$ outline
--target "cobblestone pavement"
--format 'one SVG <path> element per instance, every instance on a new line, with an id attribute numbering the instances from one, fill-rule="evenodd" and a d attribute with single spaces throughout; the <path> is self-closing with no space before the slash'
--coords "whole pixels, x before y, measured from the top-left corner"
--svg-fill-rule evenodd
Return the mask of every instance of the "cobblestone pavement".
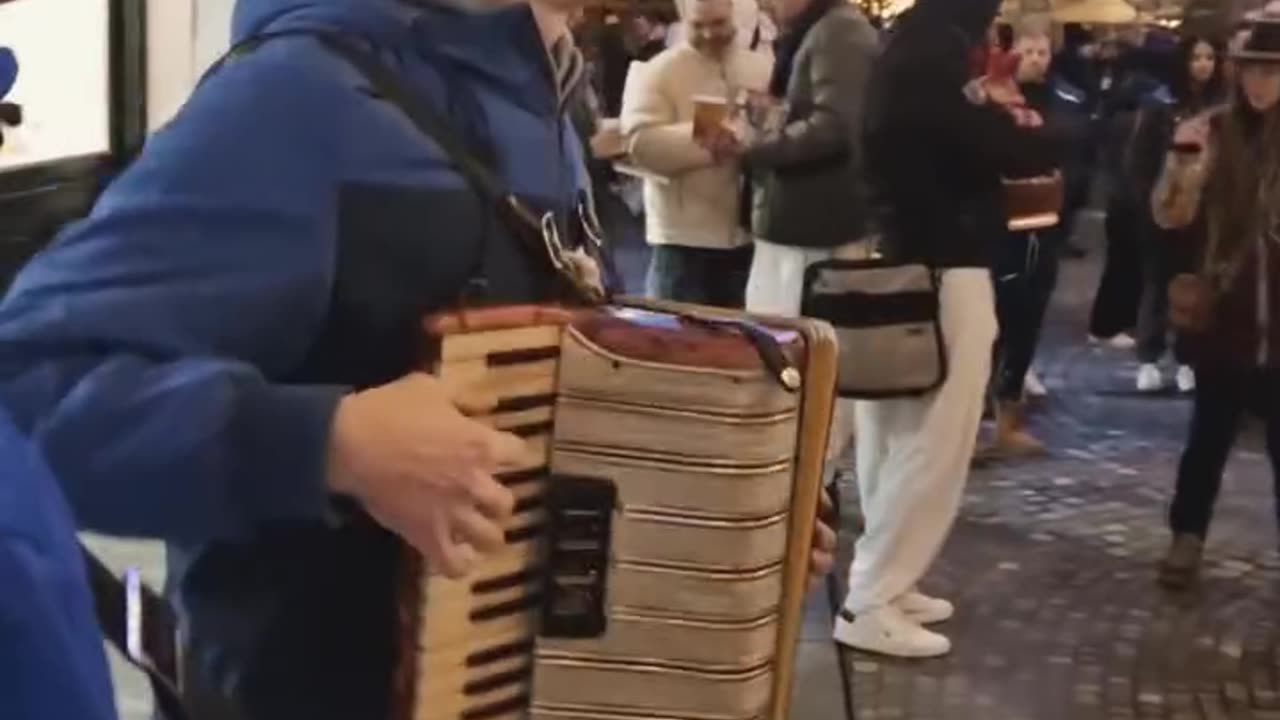
<path id="1" fill-rule="evenodd" d="M 1086 346 L 1083 318 L 1095 274 L 1087 264 L 1069 267 L 1041 366 L 1054 395 L 1032 423 L 1054 451 L 1046 460 L 986 467 L 973 474 L 961 519 L 925 589 L 956 601 L 960 615 L 945 628 L 957 647 L 951 658 L 926 662 L 893 662 L 853 653 L 855 690 L 860 719 L 1120 720 L 1130 718 L 1280 720 L 1280 634 L 1280 569 L 1270 473 L 1256 437 L 1246 437 L 1232 462 L 1207 551 L 1204 582 L 1199 590 L 1182 596 L 1166 594 L 1154 585 L 1154 564 L 1167 546 L 1164 516 L 1190 403 L 1172 396 L 1140 397 L 1132 389 L 1135 367 L 1126 354 Z M 825 714 L 806 717 L 836 717 L 834 689 Z"/>
<path id="2" fill-rule="evenodd" d="M 1054 396 L 1032 422 L 1054 451 L 1043 461 L 987 467 L 975 472 L 957 529 L 924 589 L 956 600 L 960 615 L 944 628 L 956 642 L 956 652 L 946 660 L 898 663 L 850 653 L 859 720 L 1110 720 L 1160 718 L 1168 720 L 1280 720 L 1280 567 L 1268 472 L 1256 438 L 1246 438 L 1232 463 L 1207 554 L 1207 577 L 1200 590 L 1180 598 L 1155 588 L 1153 566 L 1166 544 L 1163 515 L 1187 415 L 1187 401 L 1171 396 L 1144 399 L 1131 391 L 1134 366 L 1126 354 L 1086 347 L 1083 321 L 1097 269 L 1088 263 L 1068 265 L 1041 365 Z M 799 655 L 793 720 L 833 720 L 840 716 L 838 677 L 825 598 L 814 595 Z M 115 564 L 140 564 L 158 579 L 160 555 L 153 545 L 113 542 L 101 547 Z M 136 674 L 119 670 L 120 703 L 125 720 L 146 719 L 149 700 Z M 639 277 L 644 257 L 624 257 L 626 276 Z M 846 554 L 852 539 L 847 531 L 842 539 Z"/>

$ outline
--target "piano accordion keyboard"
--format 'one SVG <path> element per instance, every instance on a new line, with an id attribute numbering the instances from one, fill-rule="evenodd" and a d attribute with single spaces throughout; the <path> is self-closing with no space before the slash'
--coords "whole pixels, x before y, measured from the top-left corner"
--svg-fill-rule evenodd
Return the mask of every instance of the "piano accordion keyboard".
<path id="1" fill-rule="evenodd" d="M 516 495 L 516 512 L 506 530 L 507 548 L 482 560 L 469 578 L 461 581 L 426 575 L 419 578 L 417 652 L 412 720 L 503 720 L 527 717 L 545 557 L 545 499 L 561 335 L 559 325 L 461 334 L 444 338 L 435 374 L 455 391 L 460 402 L 478 421 L 523 438 L 528 452 L 521 465 L 497 476 Z"/>

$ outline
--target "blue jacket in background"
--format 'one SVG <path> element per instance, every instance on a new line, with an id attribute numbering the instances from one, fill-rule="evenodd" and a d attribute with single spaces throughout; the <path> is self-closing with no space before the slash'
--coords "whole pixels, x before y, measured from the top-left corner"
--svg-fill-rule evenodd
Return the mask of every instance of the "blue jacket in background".
<path id="1" fill-rule="evenodd" d="M 57 484 L 41 456 L 0 411 L 0 718 L 7 720 L 112 720 L 116 717 L 111 683 L 82 558 L 76 540 L 74 519 Z"/>
<path id="2" fill-rule="evenodd" d="M 0 309 L 0 399 L 48 457 L 83 525 L 100 531 L 169 539 L 172 583 L 196 671 L 188 680 L 234 700 L 246 718 L 383 718 L 395 651 L 394 594 L 398 544 L 359 524 L 337 523 L 324 479 L 329 427 L 337 401 L 351 389 L 385 383 L 418 366 L 421 314 L 452 307 L 477 272 L 487 281 L 487 303 L 547 300 L 550 287 L 545 268 L 511 237 L 436 148 L 400 112 L 373 95 L 357 72 L 310 37 L 278 37 L 215 71 L 100 199 L 89 218 L 69 229 L 22 271 Z M 410 88 L 439 108 L 528 204 L 569 217 L 586 186 L 580 145 L 563 116 L 563 99 L 532 13 L 524 4 L 481 16 L 410 0 L 240 0 L 234 16 L 233 39 L 292 30 L 332 30 L 367 41 Z"/>
<path id="3" fill-rule="evenodd" d="M 16 83 L 19 70 L 19 65 L 15 54 L 11 48 L 5 47 L 0 47 L 0 100 L 3 100 Z"/>

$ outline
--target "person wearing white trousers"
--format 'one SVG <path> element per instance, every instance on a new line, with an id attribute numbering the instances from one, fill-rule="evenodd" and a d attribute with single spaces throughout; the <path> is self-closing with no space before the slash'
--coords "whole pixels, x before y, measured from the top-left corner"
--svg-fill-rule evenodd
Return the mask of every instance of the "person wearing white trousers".
<path id="1" fill-rule="evenodd" d="M 940 389 L 926 397 L 855 403 L 855 416 L 858 489 L 867 524 L 857 544 L 849 578 L 849 593 L 836 629 L 837 638 L 852 646 L 897 656 L 923 657 L 949 653 L 949 639 L 922 626 L 948 619 L 954 611 L 950 603 L 920 594 L 915 588 L 936 558 L 958 515 L 980 424 L 997 331 L 992 280 L 989 271 L 979 268 L 960 268 L 941 272 L 940 311 L 949 369 L 948 377 Z"/>
<path id="2" fill-rule="evenodd" d="M 850 569 L 849 592 L 832 633 L 838 642 L 865 651 L 900 657 L 934 657 L 950 652 L 950 639 L 925 627 L 952 617 L 952 603 L 921 594 L 917 587 L 940 552 L 959 514 L 990 377 L 997 326 L 991 268 L 999 240 L 1007 235 L 1002 179 L 1042 175 L 1061 163 L 1059 134 L 1024 106 L 1013 78 L 1001 74 L 979 75 L 978 66 L 1000 68 L 1008 64 L 1003 57 L 977 58 L 999 52 L 988 43 L 989 32 L 998 13 L 1000 0 L 919 0 L 900 17 L 873 71 L 867 94 L 864 141 L 865 167 L 886 258 L 907 263 L 921 263 L 938 271 L 940 320 L 949 370 L 942 387 L 923 397 L 857 403 L 855 414 L 858 485 L 866 525 Z"/>

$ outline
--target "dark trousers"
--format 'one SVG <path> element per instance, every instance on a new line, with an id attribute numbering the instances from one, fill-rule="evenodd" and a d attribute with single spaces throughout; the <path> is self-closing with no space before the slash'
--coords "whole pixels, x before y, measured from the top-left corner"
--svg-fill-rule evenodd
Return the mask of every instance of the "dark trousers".
<path id="1" fill-rule="evenodd" d="M 1189 439 L 1180 464 L 1175 495 L 1170 511 L 1170 525 L 1173 533 L 1206 536 L 1220 488 L 1224 469 L 1236 439 L 1244 413 L 1250 410 L 1264 419 L 1268 452 L 1276 485 L 1277 498 L 1280 498 L 1280 370 L 1261 370 L 1250 372 L 1201 369 L 1197 373 L 1197 386 Z M 1280 524 L 1280 504 L 1275 511 Z"/>
<path id="2" fill-rule="evenodd" d="M 1056 238 L 1047 234 L 1021 233 L 1005 238 L 998 254 L 994 275 L 996 294 L 996 307 L 1000 333 L 997 345 L 997 372 L 995 392 L 998 400 L 1018 401 L 1022 398 L 1025 377 L 1034 359 L 1050 300 L 1056 286 L 1059 266 L 1059 247 Z"/>
<path id="3" fill-rule="evenodd" d="M 753 255 L 753 245 L 747 245 L 741 248 L 726 250 L 660 245 L 653 248 L 646 283 L 646 294 L 651 298 L 735 309 L 741 309 L 745 303 L 745 293 Z"/>
<path id="4" fill-rule="evenodd" d="M 1110 338 L 1122 333 L 1132 331 L 1136 325 L 1139 303 L 1143 287 L 1139 239 L 1143 209 L 1128 202 L 1114 200 L 1108 203 L 1105 230 L 1107 247 L 1104 271 L 1095 299 L 1090 320 L 1090 335 L 1101 338 Z"/>
<path id="5" fill-rule="evenodd" d="M 1162 231 L 1153 227 L 1143 234 L 1142 244 L 1143 290 L 1138 319 L 1138 359 L 1144 363 L 1157 363 L 1169 348 L 1170 330 L 1168 319 L 1168 286 L 1176 273 L 1187 272 L 1191 266 L 1186 240 L 1178 234 Z M 1174 343 L 1173 348 L 1175 357 L 1179 363 L 1186 364 L 1187 360 L 1180 344 Z"/>

